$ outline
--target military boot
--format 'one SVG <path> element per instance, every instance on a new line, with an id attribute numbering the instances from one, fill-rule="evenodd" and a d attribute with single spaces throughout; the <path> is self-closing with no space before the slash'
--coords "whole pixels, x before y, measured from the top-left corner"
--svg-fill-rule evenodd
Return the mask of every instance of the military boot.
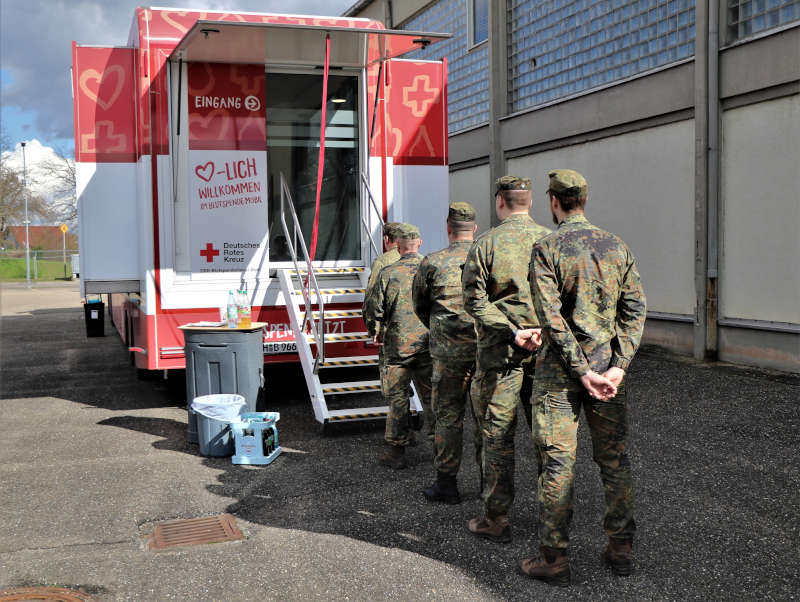
<path id="1" fill-rule="evenodd" d="M 432 486 L 423 490 L 423 493 L 428 500 L 434 502 L 440 502 L 448 504 L 457 504 L 461 502 L 460 495 L 457 488 L 457 481 L 456 476 L 450 475 L 444 473 L 438 472 L 436 481 Z"/>
<path id="2" fill-rule="evenodd" d="M 524 559 L 520 562 L 519 569 L 521 573 L 527 577 L 543 581 L 551 585 L 555 585 L 565 587 L 569 586 L 571 577 L 568 556 L 566 550 L 541 546 L 539 556 L 531 558 Z"/>
<path id="3" fill-rule="evenodd" d="M 483 518 L 474 518 L 469 521 L 468 526 L 469 531 L 477 536 L 485 538 L 497 543 L 508 543 L 512 541 L 512 531 L 507 516 L 503 515 L 494 517 L 486 516 Z"/>
<path id="4" fill-rule="evenodd" d="M 395 469 L 403 469 L 407 467 L 407 464 L 405 456 L 405 447 L 386 444 L 383 453 L 380 455 L 378 460 L 379 464 Z"/>
<path id="5" fill-rule="evenodd" d="M 614 574 L 620 576 L 627 576 L 631 574 L 632 570 L 632 538 L 621 538 L 609 537 L 608 543 L 602 555 L 602 559 L 611 569 Z"/>

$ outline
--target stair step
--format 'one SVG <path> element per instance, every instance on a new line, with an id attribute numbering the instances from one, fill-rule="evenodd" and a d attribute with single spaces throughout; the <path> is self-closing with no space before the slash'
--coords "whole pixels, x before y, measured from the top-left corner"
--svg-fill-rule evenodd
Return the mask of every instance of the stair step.
<path id="1" fill-rule="evenodd" d="M 362 295 L 366 292 L 364 288 L 333 288 L 329 289 L 320 289 L 320 295 L 340 295 L 355 294 Z M 303 292 L 300 290 L 293 290 L 291 294 L 300 296 Z M 316 296 L 316 291 L 310 289 L 308 292 L 310 296 Z"/>
<path id="2" fill-rule="evenodd" d="M 341 410 L 330 410 L 328 420 L 331 422 L 354 421 L 384 418 L 388 415 L 388 406 L 380 407 L 358 408 Z"/>
<path id="3" fill-rule="evenodd" d="M 388 406 L 379 407 L 359 408 L 339 410 L 333 410 L 329 411 L 329 415 L 328 422 L 358 421 L 385 418 L 388 414 Z M 411 409 L 411 415 L 417 415 L 416 411 Z"/>
<path id="4" fill-rule="evenodd" d="M 367 332 L 355 332 L 351 333 L 324 334 L 324 338 L 326 343 L 328 343 L 362 341 L 370 341 L 372 339 Z M 313 334 L 306 333 L 305 335 L 307 340 L 312 344 L 315 342 Z"/>
<path id="5" fill-rule="evenodd" d="M 373 356 L 359 356 L 336 358 L 327 358 L 321 368 L 331 368 L 355 366 L 359 366 L 378 365 L 378 355 Z"/>
<path id="6" fill-rule="evenodd" d="M 366 269 L 362 266 L 358 267 L 345 267 L 323 268 L 315 268 L 314 273 L 318 275 L 337 274 L 354 274 L 363 273 Z M 295 270 L 290 270 L 289 273 L 294 276 L 300 275 L 304 275 L 308 273 L 308 269 L 300 269 L 299 271 Z"/>
<path id="7" fill-rule="evenodd" d="M 362 317 L 362 309 L 350 309 L 348 310 L 327 310 L 324 312 L 325 318 L 351 318 Z M 320 311 L 313 311 L 312 315 L 314 319 L 318 319 L 320 316 Z"/>
<path id="8" fill-rule="evenodd" d="M 381 392 L 381 380 L 374 381 L 360 381 L 322 384 L 322 391 L 324 395 L 334 395 L 352 393 Z"/>

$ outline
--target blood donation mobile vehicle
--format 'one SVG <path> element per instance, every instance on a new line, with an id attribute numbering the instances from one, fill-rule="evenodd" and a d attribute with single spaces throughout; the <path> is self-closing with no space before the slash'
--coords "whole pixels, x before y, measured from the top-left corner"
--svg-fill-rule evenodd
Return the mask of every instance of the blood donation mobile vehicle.
<path id="1" fill-rule="evenodd" d="M 369 344 L 360 310 L 369 267 L 380 250 L 383 221 L 408 221 L 420 226 L 426 252 L 447 246 L 443 229 L 448 201 L 446 61 L 407 60 L 399 57 L 450 36 L 446 34 L 391 30 L 372 20 L 157 8 L 137 8 L 126 46 L 105 47 L 72 43 L 72 72 L 82 295 L 107 294 L 112 319 L 139 370 L 162 371 L 185 368 L 182 324 L 219 320 L 230 290 L 246 289 L 254 322 L 264 322 L 264 362 L 301 361 L 317 421 L 360 420 L 386 416 L 384 407 L 330 408 L 341 394 L 380 391 L 380 381 L 330 382 L 338 367 L 377 365 L 377 348 Z M 412 409 L 421 409 L 415 396 Z"/>

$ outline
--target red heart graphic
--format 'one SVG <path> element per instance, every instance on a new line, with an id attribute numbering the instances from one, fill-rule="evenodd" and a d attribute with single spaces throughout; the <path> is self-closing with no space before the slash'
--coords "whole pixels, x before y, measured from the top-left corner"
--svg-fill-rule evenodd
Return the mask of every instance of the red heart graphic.
<path id="1" fill-rule="evenodd" d="M 213 178 L 214 172 L 215 167 L 213 162 L 210 161 L 203 165 L 196 166 L 195 171 L 196 175 L 208 183 Z"/>

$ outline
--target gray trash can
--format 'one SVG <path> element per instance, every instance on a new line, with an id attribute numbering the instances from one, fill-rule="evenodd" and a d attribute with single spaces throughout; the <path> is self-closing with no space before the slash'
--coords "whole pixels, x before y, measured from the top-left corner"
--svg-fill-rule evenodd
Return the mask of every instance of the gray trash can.
<path id="1" fill-rule="evenodd" d="M 190 407 L 196 417 L 197 429 L 197 438 L 201 455 L 211 457 L 221 457 L 233 455 L 235 448 L 234 436 L 230 429 L 230 423 L 239 421 L 241 413 L 246 411 L 245 399 L 241 395 L 219 394 L 217 395 L 208 395 L 195 398 Z"/>
<path id="2" fill-rule="evenodd" d="M 263 338 L 260 326 L 249 329 L 210 328 L 182 326 L 185 340 L 186 376 L 186 391 L 187 401 L 204 395 L 223 394 L 238 394 L 243 396 L 247 404 L 248 411 L 258 411 L 257 402 L 264 383 Z M 188 415 L 187 439 L 191 444 L 198 441 L 198 427 L 197 418 L 190 408 Z"/>

